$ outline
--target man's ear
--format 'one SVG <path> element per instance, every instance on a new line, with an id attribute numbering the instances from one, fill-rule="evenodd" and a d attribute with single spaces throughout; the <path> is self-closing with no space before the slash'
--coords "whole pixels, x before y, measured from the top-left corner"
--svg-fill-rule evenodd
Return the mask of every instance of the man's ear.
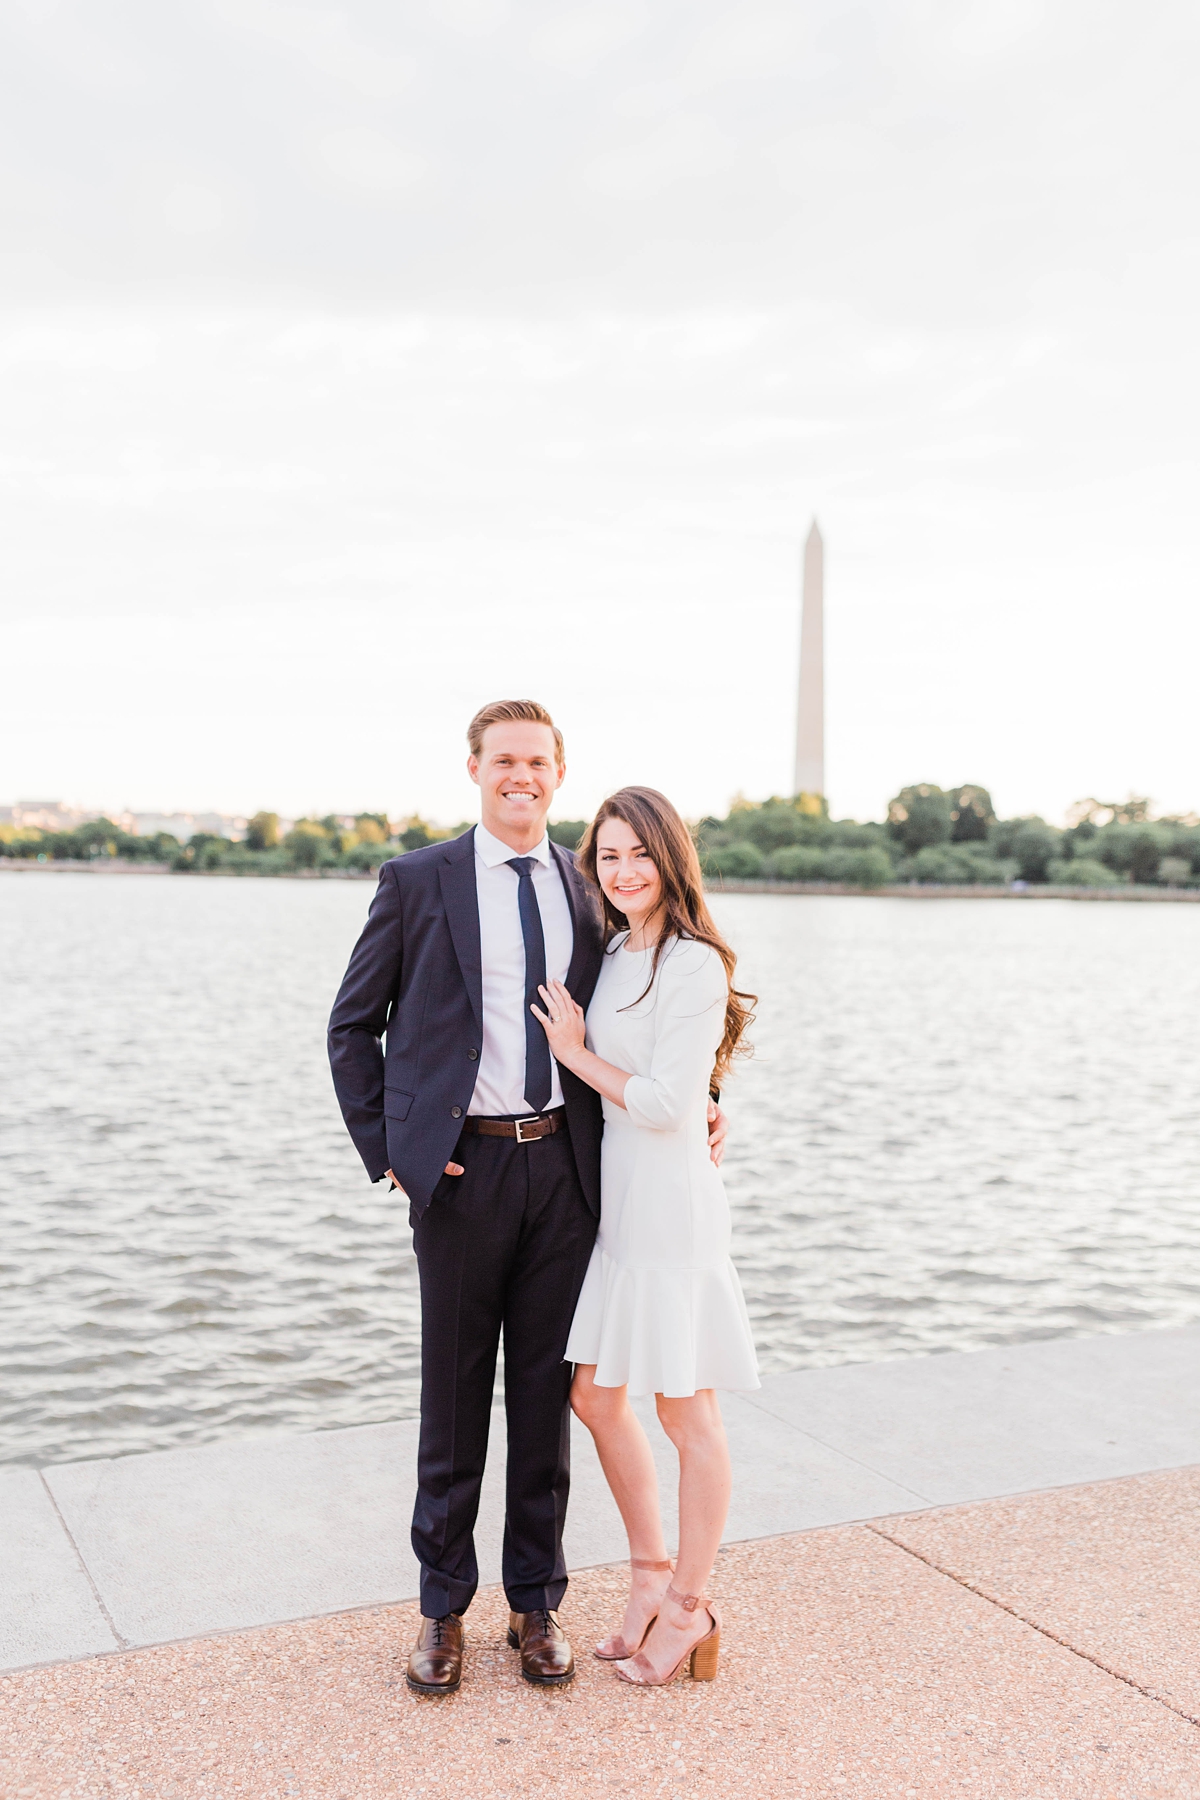
<path id="1" fill-rule="evenodd" d="M 479 760 L 475 754 L 471 753 L 468 757 L 466 766 L 469 776 L 476 785 L 479 785 Z"/>
<path id="2" fill-rule="evenodd" d="M 557 773 L 556 788 L 560 788 L 565 778 L 566 768 L 565 763 L 558 768 Z"/>

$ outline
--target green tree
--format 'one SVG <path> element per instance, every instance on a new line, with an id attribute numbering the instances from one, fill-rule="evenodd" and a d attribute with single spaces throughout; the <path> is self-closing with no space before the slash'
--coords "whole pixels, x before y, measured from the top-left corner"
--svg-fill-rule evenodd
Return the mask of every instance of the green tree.
<path id="1" fill-rule="evenodd" d="M 772 798 L 756 809 L 743 808 L 730 816 L 729 824 L 739 837 L 753 844 L 765 854 L 784 846 L 810 842 L 820 831 L 822 820 L 820 815 L 800 813 L 791 803 Z"/>
<path id="2" fill-rule="evenodd" d="M 889 833 L 911 855 L 924 847 L 949 841 L 954 823 L 953 795 L 932 784 L 923 783 L 904 788 L 888 804 L 887 826 Z"/>
<path id="3" fill-rule="evenodd" d="M 61 851 L 55 853 L 69 859 L 116 857 L 120 847 L 119 841 L 125 836 L 112 821 L 102 817 L 79 826 L 74 832 L 60 835 L 66 840 Z"/>
<path id="4" fill-rule="evenodd" d="M 911 874 L 918 882 L 951 885 L 970 884 L 977 880 L 976 864 L 973 859 L 947 845 L 923 846 L 912 859 Z"/>
<path id="5" fill-rule="evenodd" d="M 361 841 L 348 849 L 343 858 L 343 865 L 350 869 L 366 871 L 376 868 L 387 858 L 387 847 L 377 842 Z"/>
<path id="6" fill-rule="evenodd" d="M 965 878 L 978 884 L 996 886 L 1007 886 L 1017 872 L 1016 865 L 1013 861 L 999 859 L 991 843 L 970 842 L 955 847 L 955 853 L 966 874 Z"/>
<path id="7" fill-rule="evenodd" d="M 249 820 L 245 841 L 249 849 L 259 851 L 275 848 L 279 842 L 279 817 L 275 812 L 260 811 Z"/>
<path id="8" fill-rule="evenodd" d="M 774 878 L 787 881 L 815 881 L 823 878 L 825 853 L 819 846 L 786 845 L 773 852 L 766 862 L 763 873 Z"/>
<path id="9" fill-rule="evenodd" d="M 329 835 L 323 826 L 312 820 L 299 821 L 284 840 L 284 847 L 296 868 L 315 868 L 333 859 L 334 851 Z"/>
<path id="10" fill-rule="evenodd" d="M 38 828 L 27 827 L 19 828 L 3 824 L 0 828 L 0 853 L 11 857 L 36 859 L 40 851 L 44 854 L 43 846 L 45 834 Z"/>
<path id="11" fill-rule="evenodd" d="M 762 853 L 755 845 L 746 840 L 708 851 L 704 858 L 705 872 L 736 879 L 752 879 L 763 875 L 764 859 Z"/>
<path id="12" fill-rule="evenodd" d="M 1019 878 L 1031 883 L 1040 884 L 1047 881 L 1049 864 L 1058 857 L 1062 834 L 1038 818 L 1020 821 L 1011 838 L 1011 855 L 1016 861 Z"/>
<path id="13" fill-rule="evenodd" d="M 882 887 L 892 881 L 894 874 L 892 861 L 880 847 L 856 850 L 850 849 L 833 849 L 826 852 L 824 860 L 825 877 L 832 881 L 869 889 Z"/>
<path id="14" fill-rule="evenodd" d="M 577 849 L 587 827 L 587 820 L 563 820 L 549 824 L 547 828 L 549 838 L 561 846 L 571 850 Z"/>
<path id="15" fill-rule="evenodd" d="M 1136 843 L 1144 831 L 1153 828 L 1133 826 L 1120 821 L 1112 821 L 1098 829 L 1087 848 L 1089 854 L 1128 879 L 1132 879 L 1132 870 Z"/>
<path id="16" fill-rule="evenodd" d="M 828 823 L 821 838 L 816 840 L 831 846 L 859 849 L 880 848 L 888 855 L 899 854 L 899 850 L 884 824 L 872 821 L 864 823 L 848 820 L 839 820 Z"/>
<path id="17" fill-rule="evenodd" d="M 968 784 L 951 791 L 952 806 L 951 811 L 952 822 L 951 839 L 955 843 L 987 841 L 990 827 L 995 823 L 995 813 L 989 791 L 978 785 Z"/>
<path id="18" fill-rule="evenodd" d="M 1076 856 L 1070 859 L 1052 859 L 1047 866 L 1047 879 L 1051 885 L 1086 887 L 1102 887 L 1116 885 L 1119 877 L 1104 864 L 1093 858 Z"/>
<path id="19" fill-rule="evenodd" d="M 1132 881 L 1140 886 L 1157 883 L 1162 850 L 1156 834 L 1152 831 L 1139 831 L 1133 842 L 1130 872 Z"/>
<path id="20" fill-rule="evenodd" d="M 794 796 L 791 803 L 799 814 L 816 819 L 828 818 L 828 803 L 825 796 L 803 790 Z"/>
<path id="21" fill-rule="evenodd" d="M 1091 856 L 1093 841 L 1097 836 L 1099 828 L 1090 820 L 1085 819 L 1063 832 L 1062 843 L 1062 852 L 1064 857 L 1086 857 Z"/>
<path id="22" fill-rule="evenodd" d="M 406 852 L 425 847 L 437 840 L 427 823 L 416 814 L 404 822 L 404 827 L 398 834 L 400 844 Z"/>

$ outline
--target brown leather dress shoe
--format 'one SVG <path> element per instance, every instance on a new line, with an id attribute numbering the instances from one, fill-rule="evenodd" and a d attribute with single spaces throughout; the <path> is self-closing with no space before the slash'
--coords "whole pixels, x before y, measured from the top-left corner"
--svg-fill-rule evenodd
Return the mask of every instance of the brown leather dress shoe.
<path id="1" fill-rule="evenodd" d="M 556 1612 L 548 1608 L 519 1614 L 510 1611 L 507 1639 L 510 1647 L 520 1650 L 522 1674 L 526 1680 L 539 1685 L 561 1685 L 574 1678 L 575 1666 L 571 1646 L 558 1621 Z"/>
<path id="2" fill-rule="evenodd" d="M 461 1683 L 464 1634 L 463 1622 L 459 1615 L 450 1614 L 438 1619 L 422 1618 L 417 1641 L 410 1655 L 406 1673 L 407 1685 L 415 1691 L 427 1694 L 442 1694 L 454 1692 Z"/>

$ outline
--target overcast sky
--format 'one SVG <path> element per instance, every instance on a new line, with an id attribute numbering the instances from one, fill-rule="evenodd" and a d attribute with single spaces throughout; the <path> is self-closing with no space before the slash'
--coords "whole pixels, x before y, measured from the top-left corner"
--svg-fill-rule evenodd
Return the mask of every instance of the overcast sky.
<path id="1" fill-rule="evenodd" d="M 1150 793 L 1163 811 L 1200 807 L 1198 568 L 1200 15 L 1193 4 L 748 0 L 288 4 L 281 0 L 9 0 L 0 57 L 3 658 L 0 800 L 48 796 L 107 806 L 467 813 L 462 727 L 484 699 L 530 694 L 549 704 L 567 733 L 570 770 L 560 812 L 574 817 L 628 779 L 660 785 L 691 815 L 790 786 L 801 545 L 814 512 L 827 542 L 828 784 L 835 813 L 871 817 L 907 781 L 987 783 L 1002 810 L 1058 817 L 1077 796 Z"/>

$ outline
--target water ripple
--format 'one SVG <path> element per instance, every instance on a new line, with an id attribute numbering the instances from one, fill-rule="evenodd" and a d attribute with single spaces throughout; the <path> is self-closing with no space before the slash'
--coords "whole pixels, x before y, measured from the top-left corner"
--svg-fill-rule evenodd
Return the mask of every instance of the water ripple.
<path id="1" fill-rule="evenodd" d="M 408 1416 L 416 1411 L 419 1369 L 417 1279 L 404 1208 L 366 1182 L 334 1105 L 322 1044 L 327 1010 L 371 893 L 366 884 L 0 874 L 0 946 L 4 1027 L 0 1050 L 0 1460 L 36 1462 L 125 1453 L 274 1428 L 310 1429 Z M 727 1090 L 734 1135 L 727 1166 L 739 1262 L 765 1368 L 773 1370 L 1082 1333 L 1137 1330 L 1200 1319 L 1199 914 L 1192 908 L 762 896 L 720 896 L 716 906 L 760 1000 L 756 1055 Z"/>

